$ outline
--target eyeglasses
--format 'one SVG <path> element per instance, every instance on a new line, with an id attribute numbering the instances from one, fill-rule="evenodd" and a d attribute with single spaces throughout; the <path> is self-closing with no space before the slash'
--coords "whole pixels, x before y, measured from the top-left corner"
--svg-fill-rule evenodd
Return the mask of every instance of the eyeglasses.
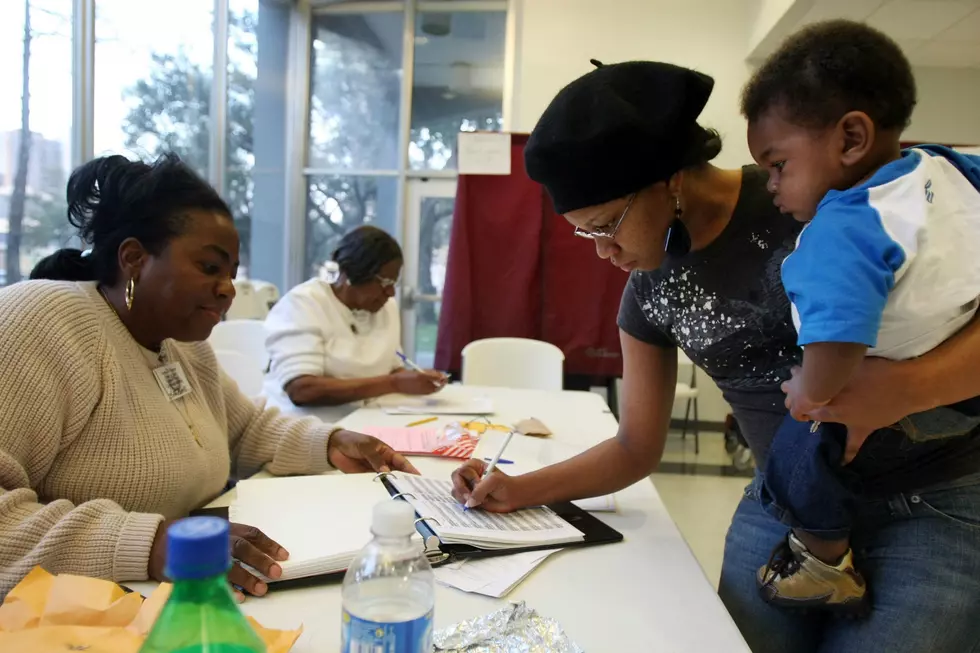
<path id="1" fill-rule="evenodd" d="M 614 238 L 623 221 L 627 215 L 632 205 L 637 193 L 633 193 L 629 198 L 628 202 L 622 214 L 613 226 L 598 227 L 591 231 L 587 231 L 579 227 L 575 227 L 574 234 L 576 236 L 589 239 L 602 238 L 610 239 Z"/>
<path id="2" fill-rule="evenodd" d="M 384 277 L 380 275 L 375 275 L 375 278 L 384 290 L 393 287 L 398 283 L 398 279 L 392 279 Z"/>

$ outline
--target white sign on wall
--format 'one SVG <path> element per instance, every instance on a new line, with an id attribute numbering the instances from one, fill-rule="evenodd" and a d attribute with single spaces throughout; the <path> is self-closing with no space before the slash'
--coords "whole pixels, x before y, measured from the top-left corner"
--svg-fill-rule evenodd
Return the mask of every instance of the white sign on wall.
<path id="1" fill-rule="evenodd" d="M 459 174 L 484 175 L 511 175 L 511 135 L 507 133 L 481 132 L 460 132 L 458 138 L 458 170 Z"/>

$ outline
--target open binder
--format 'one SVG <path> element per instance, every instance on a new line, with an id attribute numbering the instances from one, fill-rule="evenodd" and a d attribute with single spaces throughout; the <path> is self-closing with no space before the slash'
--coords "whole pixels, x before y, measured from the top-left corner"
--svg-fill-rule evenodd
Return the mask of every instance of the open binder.
<path id="1" fill-rule="evenodd" d="M 238 483 L 238 498 L 229 509 L 216 509 L 204 511 L 257 527 L 290 551 L 290 559 L 282 564 L 283 576 L 280 580 L 265 579 L 275 587 L 312 584 L 340 578 L 370 536 L 371 511 L 374 505 L 385 497 L 407 501 L 416 509 L 416 526 L 430 563 L 435 566 L 462 559 L 503 555 L 527 551 L 606 544 L 622 541 L 622 535 L 595 517 L 570 503 L 534 508 L 505 515 L 495 515 L 476 509 L 466 512 L 465 521 L 457 513 L 463 511 L 449 494 L 450 482 L 398 473 L 330 475 L 249 480 Z M 472 523 L 485 524 L 484 528 L 467 528 Z M 434 513 L 432 503 L 442 503 Z"/>
<path id="2" fill-rule="evenodd" d="M 438 517 L 423 512 L 410 491 L 401 491 L 398 482 L 399 474 L 382 473 L 377 476 L 392 497 L 409 502 L 416 510 L 416 528 L 423 539 L 430 562 L 435 565 L 463 559 L 496 556 L 538 550 L 599 545 L 622 541 L 623 535 L 589 513 L 569 502 L 527 509 L 504 515 L 492 515 L 492 518 L 508 521 L 520 519 L 523 514 L 540 513 L 562 522 L 565 530 L 574 531 L 579 535 L 560 539 L 528 538 L 524 541 L 498 545 L 475 538 L 470 542 L 459 541 L 455 538 L 446 537 L 445 530 Z M 467 513 L 489 515 L 476 509 Z M 410 480 L 416 478 L 405 474 Z M 458 508 L 450 494 L 453 505 Z M 446 480 L 446 486 L 452 485 Z"/>

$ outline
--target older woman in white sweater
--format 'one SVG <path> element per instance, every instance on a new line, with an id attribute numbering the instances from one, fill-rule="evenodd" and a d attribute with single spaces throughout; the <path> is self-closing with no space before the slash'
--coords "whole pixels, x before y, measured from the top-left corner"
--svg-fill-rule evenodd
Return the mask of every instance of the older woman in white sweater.
<path id="1" fill-rule="evenodd" d="M 331 258 L 334 272 L 329 279 L 312 279 L 290 290 L 273 308 L 266 320 L 267 346 L 271 361 L 270 378 L 274 387 L 267 389 L 272 393 L 285 393 L 294 405 L 339 405 L 396 392 L 415 395 L 431 394 L 445 385 L 446 377 L 438 372 L 405 370 L 396 354 L 400 346 L 400 315 L 394 296 L 396 283 L 402 268 L 402 252 L 396 241 L 380 228 L 362 225 L 346 234 Z"/>
<path id="2" fill-rule="evenodd" d="M 34 566 L 119 581 L 163 578 L 165 525 L 218 496 L 232 471 L 242 477 L 265 467 L 275 474 L 319 473 L 334 468 L 349 472 L 394 468 L 414 471 L 407 461 L 378 440 L 310 420 L 287 418 L 250 402 L 221 370 L 205 340 L 233 298 L 240 243 L 229 209 L 215 191 L 173 155 L 151 166 L 117 156 L 94 160 L 73 172 L 68 185 L 69 219 L 92 248 L 90 255 L 63 249 L 37 265 L 30 281 L 0 290 L 0 481 L 0 598 Z M 258 530 L 237 524 L 232 527 L 233 557 L 274 579 L 289 553 Z M 236 562 L 228 579 L 251 594 L 263 595 L 267 587 Z"/>

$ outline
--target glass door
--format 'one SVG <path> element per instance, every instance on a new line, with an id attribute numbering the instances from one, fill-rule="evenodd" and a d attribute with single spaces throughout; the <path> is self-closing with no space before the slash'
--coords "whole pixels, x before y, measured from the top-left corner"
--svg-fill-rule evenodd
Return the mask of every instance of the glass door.
<path id="1" fill-rule="evenodd" d="M 408 181 L 404 248 L 405 266 L 403 272 L 402 305 L 403 345 L 408 356 L 427 369 L 433 366 L 441 300 L 445 280 L 456 188 L 456 178 L 416 178 Z"/>

